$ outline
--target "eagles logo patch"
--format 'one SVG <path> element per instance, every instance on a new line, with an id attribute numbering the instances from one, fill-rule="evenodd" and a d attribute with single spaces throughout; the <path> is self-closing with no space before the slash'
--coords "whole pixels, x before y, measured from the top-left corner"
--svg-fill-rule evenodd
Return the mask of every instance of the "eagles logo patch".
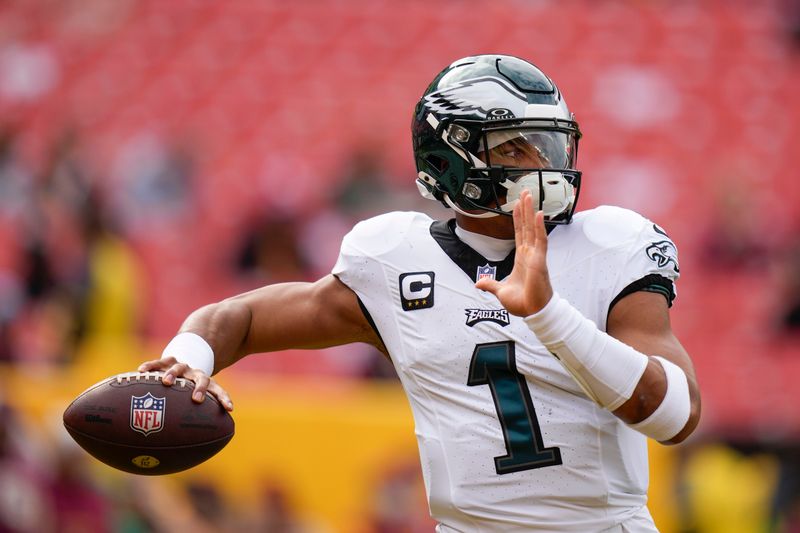
<path id="1" fill-rule="evenodd" d="M 679 267 L 677 259 L 677 250 L 674 244 L 669 240 L 665 240 L 651 243 L 645 251 L 648 258 L 656 263 L 659 268 L 664 268 L 671 264 L 675 272 L 679 272 Z"/>

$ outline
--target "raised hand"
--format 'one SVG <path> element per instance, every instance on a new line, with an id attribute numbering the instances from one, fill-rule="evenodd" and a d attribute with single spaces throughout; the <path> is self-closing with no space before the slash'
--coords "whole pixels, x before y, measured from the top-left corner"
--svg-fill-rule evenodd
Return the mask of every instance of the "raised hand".
<path id="1" fill-rule="evenodd" d="M 527 316 L 535 313 L 542 309 L 552 297 L 553 293 L 546 262 L 548 238 L 542 211 L 534 211 L 532 197 L 530 191 L 524 190 L 513 212 L 516 252 L 514 265 L 511 274 L 501 282 L 492 279 L 484 278 L 476 283 L 476 288 L 490 292 L 495 295 L 503 306 L 511 313 L 518 316 Z"/>
<path id="2" fill-rule="evenodd" d="M 200 403 L 204 400 L 206 391 L 212 394 L 227 411 L 233 411 L 233 405 L 227 392 L 212 378 L 203 371 L 191 367 L 184 363 L 180 363 L 173 356 L 142 363 L 137 370 L 141 372 L 150 372 L 159 371 L 165 373 L 161 382 L 166 386 L 171 386 L 179 376 L 194 382 L 195 386 L 192 398 L 194 402 Z"/>

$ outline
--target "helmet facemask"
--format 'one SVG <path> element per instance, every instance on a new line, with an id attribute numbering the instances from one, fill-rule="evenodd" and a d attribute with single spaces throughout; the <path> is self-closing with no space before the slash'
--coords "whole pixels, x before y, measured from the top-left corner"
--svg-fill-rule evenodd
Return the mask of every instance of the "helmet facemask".
<path id="1" fill-rule="evenodd" d="M 511 119 L 509 120 L 479 121 L 457 120 L 448 125 L 442 137 L 466 163 L 466 177 L 460 190 L 452 196 L 445 194 L 445 202 L 465 215 L 480 218 L 499 215 L 511 215 L 522 191 L 529 189 L 548 223 L 557 224 L 569 223 L 575 208 L 582 174 L 574 168 L 580 134 L 574 122 L 560 119 Z"/>

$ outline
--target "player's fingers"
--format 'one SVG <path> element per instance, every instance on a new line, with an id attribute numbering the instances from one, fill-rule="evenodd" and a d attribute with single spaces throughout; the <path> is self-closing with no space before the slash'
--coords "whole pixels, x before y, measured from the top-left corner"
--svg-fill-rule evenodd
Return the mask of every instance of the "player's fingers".
<path id="1" fill-rule="evenodd" d="M 162 379 L 162 383 L 167 386 L 171 386 L 175 381 L 176 377 L 183 377 L 190 369 L 189 365 L 185 363 L 176 362 L 166 370 Z"/>
<path id="2" fill-rule="evenodd" d="M 195 384 L 192 396 L 192 400 L 197 403 L 202 403 L 205 398 L 205 394 L 210 384 L 211 378 L 204 372 L 193 369 L 184 376 L 185 377 L 192 380 Z"/>
<path id="3" fill-rule="evenodd" d="M 488 278 L 484 278 L 476 282 L 475 286 L 477 289 L 489 292 L 495 295 L 500 286 L 499 282 L 493 279 Z"/>
<path id="4" fill-rule="evenodd" d="M 163 370 L 175 364 L 176 360 L 172 357 L 169 358 L 152 360 L 141 363 L 137 369 L 138 372 L 146 372 Z"/>
<path id="5" fill-rule="evenodd" d="M 521 248 L 523 241 L 522 203 L 521 199 L 519 199 L 512 212 L 513 222 L 514 227 L 515 245 L 517 249 Z"/>
<path id="6" fill-rule="evenodd" d="M 535 244 L 535 236 L 533 224 L 532 225 L 534 212 L 532 196 L 529 190 L 524 190 L 521 198 L 523 223 L 523 240 L 527 245 L 532 246 Z"/>
<path id="7" fill-rule="evenodd" d="M 535 215 L 535 246 L 541 253 L 547 255 L 548 239 L 546 228 L 544 221 L 544 215 L 542 211 L 537 211 Z"/>
<path id="8" fill-rule="evenodd" d="M 217 382 L 211 379 L 208 388 L 208 392 L 212 394 L 221 404 L 227 411 L 233 411 L 233 404 L 226 390 L 220 386 Z"/>

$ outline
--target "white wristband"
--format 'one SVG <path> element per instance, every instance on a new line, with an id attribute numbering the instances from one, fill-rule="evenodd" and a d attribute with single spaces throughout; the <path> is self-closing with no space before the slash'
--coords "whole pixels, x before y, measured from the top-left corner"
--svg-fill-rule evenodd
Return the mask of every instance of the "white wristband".
<path id="1" fill-rule="evenodd" d="M 594 323 L 585 317 L 567 301 L 555 293 L 544 309 L 523 319 L 540 341 L 562 364 L 589 397 L 602 407 L 612 411 L 616 409 L 631 397 L 648 364 L 648 357 L 604 332 L 600 331 Z"/>
<path id="2" fill-rule="evenodd" d="M 214 370 L 214 355 L 213 350 L 209 344 L 201 337 L 195 333 L 187 332 L 182 332 L 177 335 L 167 344 L 162 353 L 162 358 L 173 357 L 178 361 L 186 364 L 192 368 L 201 370 L 211 377 Z"/>
<path id="3" fill-rule="evenodd" d="M 659 356 L 654 356 L 660 363 L 665 370 L 667 381 L 667 389 L 664 398 L 656 410 L 643 421 L 628 426 L 660 442 L 667 441 L 674 437 L 683 429 L 690 417 L 691 406 L 687 376 L 683 370 L 675 364 Z"/>

